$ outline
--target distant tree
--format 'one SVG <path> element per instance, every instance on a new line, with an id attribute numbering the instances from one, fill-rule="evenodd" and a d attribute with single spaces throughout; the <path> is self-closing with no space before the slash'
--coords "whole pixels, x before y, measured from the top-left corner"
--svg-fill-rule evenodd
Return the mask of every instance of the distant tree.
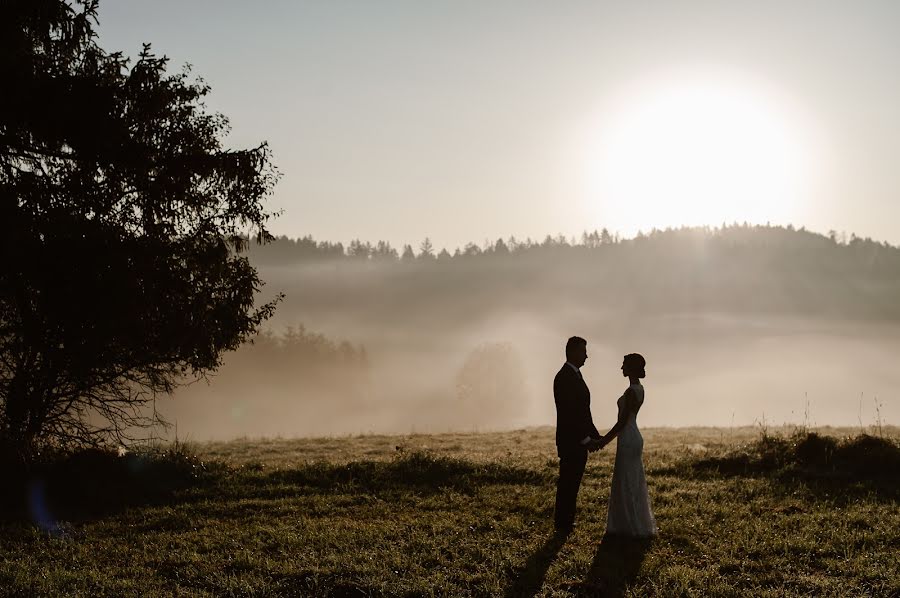
<path id="1" fill-rule="evenodd" d="M 502 256 L 507 256 L 510 252 L 508 247 L 502 238 L 498 238 L 496 242 L 493 247 L 493 251 L 495 255 Z"/>
<path id="2" fill-rule="evenodd" d="M 422 259 L 432 259 L 435 257 L 433 244 L 427 236 L 420 245 L 420 250 L 419 257 Z"/>
<path id="3" fill-rule="evenodd" d="M 41 444 L 65 445 L 130 440 L 135 429 L 160 423 L 149 405 L 159 393 L 170 393 L 182 380 L 217 369 L 223 352 L 237 348 L 274 311 L 274 301 L 253 307 L 261 281 L 243 253 L 248 229 L 259 243 L 272 239 L 265 226 L 272 214 L 262 206 L 277 178 L 266 144 L 237 152 L 221 146 L 229 124 L 222 115 L 206 113 L 202 101 L 210 89 L 185 73 L 167 74 L 167 58 L 154 55 L 147 44 L 133 64 L 120 54 L 102 51 L 96 40 L 97 0 L 12 0 L 4 4 L 0 32 L 0 184 L 0 218 L 6 230 L 0 244 L 0 443 L 27 460 Z"/>
<path id="4" fill-rule="evenodd" d="M 401 256 L 401 260 L 406 261 L 411 261 L 415 259 L 415 254 L 410 244 L 405 244 L 403 250 L 403 252 Z"/>
<path id="5" fill-rule="evenodd" d="M 582 235 L 582 245 L 587 248 L 595 248 L 599 246 L 601 242 L 601 237 L 597 230 L 595 230 L 589 234 L 586 230 Z"/>
<path id="6" fill-rule="evenodd" d="M 350 257 L 363 260 L 367 260 L 371 256 L 372 250 L 371 244 L 368 242 L 364 243 L 358 239 L 354 239 L 349 245 L 347 251 L 347 255 Z"/>
<path id="7" fill-rule="evenodd" d="M 326 257 L 337 258 L 343 258 L 345 255 L 345 250 L 342 243 L 338 242 L 332 244 L 332 243 L 326 241 L 318 243 L 318 248 Z"/>
<path id="8" fill-rule="evenodd" d="M 295 246 L 296 254 L 299 259 L 309 259 L 318 256 L 320 252 L 318 245 L 312 236 L 307 235 L 307 236 L 297 240 Z"/>
<path id="9" fill-rule="evenodd" d="M 518 412 L 527 404 L 526 377 L 525 370 L 518 352 L 509 342 L 485 343 L 478 346 L 470 353 L 458 373 L 456 379 L 457 398 L 467 404 L 477 406 L 487 423 L 497 417 L 501 417 L 508 421 L 509 416 Z"/>
<path id="10" fill-rule="evenodd" d="M 398 252 L 386 241 L 378 241 L 372 252 L 372 257 L 375 259 L 385 261 L 395 261 L 398 257 Z"/>
<path id="11" fill-rule="evenodd" d="M 448 252 L 446 248 L 442 248 L 440 252 L 438 253 L 437 258 L 438 260 L 443 261 L 450 260 L 452 257 L 450 253 Z"/>
<path id="12" fill-rule="evenodd" d="M 463 252 L 463 255 L 467 257 L 472 257 L 481 255 L 483 253 L 481 248 L 476 244 L 471 242 L 465 245 Z"/>

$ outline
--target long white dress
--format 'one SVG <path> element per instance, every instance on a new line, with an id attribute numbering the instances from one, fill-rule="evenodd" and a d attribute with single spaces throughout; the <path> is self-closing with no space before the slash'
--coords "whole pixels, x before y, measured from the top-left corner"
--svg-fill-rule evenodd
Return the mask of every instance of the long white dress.
<path id="1" fill-rule="evenodd" d="M 640 383 L 629 386 L 637 398 L 637 408 L 634 413 L 629 415 L 628 420 L 617 436 L 617 447 L 608 508 L 606 534 L 636 537 L 648 537 L 657 535 L 657 525 L 650 505 L 649 496 L 642 459 L 643 439 L 636 422 L 636 415 L 644 400 L 644 388 Z M 620 419 L 625 407 L 627 392 L 617 402 Z"/>

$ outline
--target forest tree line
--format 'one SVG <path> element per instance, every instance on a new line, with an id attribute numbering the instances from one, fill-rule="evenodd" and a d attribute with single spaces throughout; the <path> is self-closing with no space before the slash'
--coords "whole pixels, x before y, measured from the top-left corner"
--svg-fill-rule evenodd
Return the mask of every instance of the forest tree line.
<path id="1" fill-rule="evenodd" d="M 900 248 L 884 242 L 832 230 L 825 235 L 792 226 L 754 225 L 744 223 L 711 227 L 688 227 L 653 229 L 646 233 L 640 231 L 634 238 L 624 238 L 606 228 L 584 231 L 580 236 L 546 235 L 543 240 L 509 238 L 484 241 L 480 244 L 470 242 L 451 251 L 446 248 L 437 249 L 427 236 L 415 250 L 411 244 L 404 244 L 399 250 L 385 240 L 374 242 L 356 239 L 347 244 L 323 240 L 317 241 L 311 234 L 297 239 L 279 235 L 269 244 L 252 246 L 253 261 L 262 265 L 280 265 L 315 260 L 340 260 L 372 262 L 447 261 L 455 259 L 477 257 L 511 257 L 563 251 L 605 250 L 617 245 L 632 246 L 644 244 L 660 246 L 682 242 L 687 239 L 715 244 L 719 243 L 729 247 L 760 248 L 804 251 L 846 249 L 844 255 L 862 256 L 873 260 L 900 259 Z"/>
<path id="2" fill-rule="evenodd" d="M 656 230 L 627 239 L 601 231 L 584 232 L 580 240 L 558 236 L 536 241 L 509 239 L 435 253 L 429 242 L 416 253 L 408 246 L 395 258 L 388 243 L 354 242 L 348 247 L 307 237 L 297 240 L 278 238 L 271 245 L 251 247 L 250 260 L 264 270 L 269 287 L 287 293 L 283 316 L 306 321 L 316 314 L 336 311 L 386 325 L 418 317 L 461 318 L 460 322 L 501 309 L 539 310 L 570 308 L 607 309 L 612 313 L 759 313 L 900 321 L 900 248 L 886 243 L 835 233 L 824 235 L 788 226 L 734 225 Z"/>

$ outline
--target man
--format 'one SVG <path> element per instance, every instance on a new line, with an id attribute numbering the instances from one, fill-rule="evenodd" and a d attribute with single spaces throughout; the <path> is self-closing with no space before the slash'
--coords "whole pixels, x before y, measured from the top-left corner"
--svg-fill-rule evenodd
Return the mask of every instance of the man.
<path id="1" fill-rule="evenodd" d="M 574 526 L 577 496 L 587 460 L 588 453 L 599 449 L 601 436 L 593 423 L 590 408 L 590 392 L 579 370 L 587 360 L 587 340 L 574 336 L 568 339 L 566 346 L 566 362 L 555 377 L 553 386 L 557 415 L 556 443 L 560 462 L 554 517 L 555 529 L 560 533 L 570 533 Z"/>

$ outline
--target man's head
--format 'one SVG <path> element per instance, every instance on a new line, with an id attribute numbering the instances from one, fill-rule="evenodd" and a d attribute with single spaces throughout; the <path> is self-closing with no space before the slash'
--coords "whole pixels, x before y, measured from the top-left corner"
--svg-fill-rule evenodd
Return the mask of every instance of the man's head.
<path id="1" fill-rule="evenodd" d="M 585 362 L 587 358 L 587 349 L 586 351 L 587 340 L 577 336 L 573 336 L 568 339 L 566 346 L 566 357 L 567 361 L 580 368 Z"/>

